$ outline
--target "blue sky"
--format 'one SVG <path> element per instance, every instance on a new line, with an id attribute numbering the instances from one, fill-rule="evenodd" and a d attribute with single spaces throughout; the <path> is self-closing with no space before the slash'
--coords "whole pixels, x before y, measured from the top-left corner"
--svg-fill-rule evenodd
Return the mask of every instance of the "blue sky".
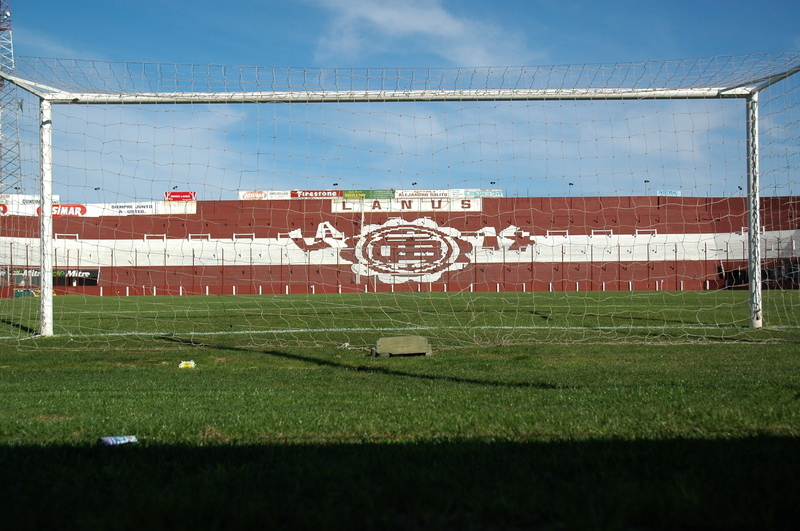
<path id="1" fill-rule="evenodd" d="M 271 1 L 263 0 L 167 0 L 160 2 L 133 0 L 83 0 L 74 3 L 61 0 L 11 0 L 16 55 L 63 58 L 204 64 L 209 63 L 237 66 L 347 67 L 422 67 L 505 66 L 626 62 L 800 50 L 800 3 L 795 0 L 728 1 L 692 0 L 653 1 L 539 0 L 300 0 Z"/>
<path id="2" fill-rule="evenodd" d="M 651 194 L 660 189 L 679 190 L 685 195 L 732 195 L 744 184 L 744 117 L 737 102 L 730 101 L 572 105 L 504 104 L 418 104 L 275 106 L 228 106 L 223 110 L 168 110 L 156 117 L 151 108 L 58 108 L 54 120 L 56 192 L 72 200 L 112 201 L 154 199 L 173 188 L 195 190 L 203 199 L 235 199 L 237 190 L 263 189 L 394 188 L 502 188 L 510 195 L 560 195 Z M 13 36 L 16 56 L 207 65 L 330 68 L 434 68 L 619 63 L 800 51 L 800 3 L 796 1 L 543 1 L 409 0 L 187 1 L 84 0 L 80 2 L 12 0 Z M 779 171 L 768 185 L 774 195 L 796 190 L 798 184 Z M 797 151 L 777 154 L 776 160 L 798 161 Z M 773 128 L 778 136 L 797 138 L 794 130 Z"/>

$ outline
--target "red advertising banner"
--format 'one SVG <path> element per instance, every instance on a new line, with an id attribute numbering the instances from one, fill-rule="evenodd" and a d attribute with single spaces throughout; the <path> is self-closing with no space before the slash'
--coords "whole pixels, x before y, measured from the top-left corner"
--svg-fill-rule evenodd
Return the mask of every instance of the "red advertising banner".
<path id="1" fill-rule="evenodd" d="M 192 191 L 169 191 L 164 193 L 164 201 L 196 201 L 197 193 Z"/>

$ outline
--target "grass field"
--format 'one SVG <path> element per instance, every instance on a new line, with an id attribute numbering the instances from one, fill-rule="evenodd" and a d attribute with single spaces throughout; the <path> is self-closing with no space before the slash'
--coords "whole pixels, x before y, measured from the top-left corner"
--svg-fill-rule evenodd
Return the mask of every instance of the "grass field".
<path id="1" fill-rule="evenodd" d="M 241 336 L 237 343 L 309 346 L 348 344 L 366 349 L 386 333 L 417 333 L 429 336 L 438 347 L 553 342 L 602 342 L 635 341 L 685 342 L 726 340 L 782 341 L 800 331 L 800 290 L 764 292 L 765 330 L 754 332 L 749 329 L 749 311 L 747 291 L 527 293 L 400 293 L 288 296 L 228 296 L 94 297 L 68 296 L 54 297 L 54 333 L 73 340 L 67 343 L 32 340 L 33 348 L 68 348 L 82 338 L 95 344 L 116 336 L 177 336 L 201 341 L 204 337 Z M 38 328 L 38 298 L 25 298 L 0 301 L 0 339 L 30 339 Z"/>
<path id="2" fill-rule="evenodd" d="M 56 338 L 34 338 L 36 300 L 3 301 L 0 355 L 0 507 L 8 529 L 198 529 L 264 528 L 341 529 L 792 529 L 800 519 L 796 480 L 800 475 L 800 332 L 797 328 L 797 292 L 765 293 L 767 320 L 782 325 L 757 332 L 747 329 L 746 292 L 716 292 L 713 299 L 672 294 L 545 294 L 509 299 L 509 295 L 304 297 L 108 298 L 57 297 Z M 371 358 L 365 354 L 377 337 L 400 333 L 426 334 L 435 345 L 432 357 Z M 98 446 L 97 438 L 108 435 L 137 435 L 139 443 L 117 447 Z M 179 362 L 192 359 L 195 369 L 178 369 Z"/>

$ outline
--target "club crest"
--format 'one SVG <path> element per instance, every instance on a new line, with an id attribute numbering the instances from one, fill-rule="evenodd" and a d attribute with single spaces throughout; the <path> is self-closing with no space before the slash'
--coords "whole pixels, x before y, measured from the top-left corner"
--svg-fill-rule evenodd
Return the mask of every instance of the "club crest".
<path id="1" fill-rule="evenodd" d="M 472 244 L 461 239 L 460 231 L 449 227 L 441 227 L 433 220 L 426 218 L 409 221 L 399 218 L 393 218 L 380 225 L 366 225 L 353 248 L 346 253 L 353 256 L 342 256 L 352 262 L 352 271 L 358 276 L 377 276 L 380 281 L 386 283 L 421 282 L 434 282 L 439 280 L 445 272 L 461 270 L 470 262 L 468 254 L 472 251 Z"/>

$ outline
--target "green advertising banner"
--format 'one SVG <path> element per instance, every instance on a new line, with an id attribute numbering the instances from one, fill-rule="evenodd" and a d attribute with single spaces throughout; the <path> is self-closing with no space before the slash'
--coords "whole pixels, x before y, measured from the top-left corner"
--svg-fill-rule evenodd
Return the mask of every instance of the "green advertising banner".
<path id="1" fill-rule="evenodd" d="M 345 190 L 342 196 L 346 199 L 393 199 L 395 196 L 395 190 Z"/>

